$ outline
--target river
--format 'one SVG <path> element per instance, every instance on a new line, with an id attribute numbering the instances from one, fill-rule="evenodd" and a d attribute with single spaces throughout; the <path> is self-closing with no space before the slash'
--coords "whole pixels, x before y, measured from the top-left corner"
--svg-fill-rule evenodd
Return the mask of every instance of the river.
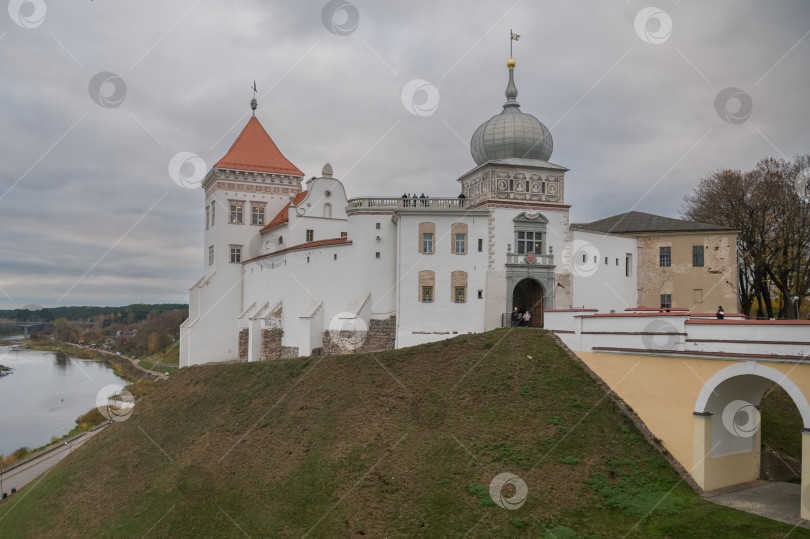
<path id="1" fill-rule="evenodd" d="M 12 368 L 12 373 L 0 378 L 0 454 L 7 455 L 23 445 L 34 449 L 46 444 L 52 436 L 60 437 L 76 426 L 75 419 L 95 407 L 96 397 L 100 390 L 109 384 L 128 385 L 128 381 L 115 375 L 112 369 L 103 361 L 84 360 L 71 357 L 64 360 L 58 359 L 55 353 L 23 349 L 13 350 L 8 346 L 0 346 L 0 364 Z"/>

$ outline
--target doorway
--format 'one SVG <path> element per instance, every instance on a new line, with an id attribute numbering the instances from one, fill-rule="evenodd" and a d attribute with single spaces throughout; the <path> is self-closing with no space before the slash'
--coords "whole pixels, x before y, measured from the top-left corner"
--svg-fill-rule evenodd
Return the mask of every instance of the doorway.
<path id="1" fill-rule="evenodd" d="M 529 310 L 531 317 L 529 327 L 543 328 L 543 304 L 544 294 L 542 286 L 532 278 L 525 278 L 517 283 L 514 289 L 512 300 L 512 308 L 517 307 L 518 311 Z"/>

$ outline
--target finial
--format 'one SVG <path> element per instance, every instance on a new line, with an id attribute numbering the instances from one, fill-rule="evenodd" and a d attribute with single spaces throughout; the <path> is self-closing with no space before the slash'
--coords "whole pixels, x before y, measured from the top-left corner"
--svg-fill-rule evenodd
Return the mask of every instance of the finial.
<path id="1" fill-rule="evenodd" d="M 510 61 L 507 65 L 509 69 L 509 79 L 507 88 L 505 92 L 505 96 L 507 97 L 507 101 L 504 105 L 504 107 L 519 107 L 519 104 L 516 100 L 518 93 L 514 80 L 514 61 L 510 57 Z"/>
<path id="2" fill-rule="evenodd" d="M 255 110 L 257 109 L 257 105 L 256 92 L 257 92 L 255 79 L 254 81 L 252 89 L 254 93 L 254 96 L 250 103 L 250 106 L 253 112 L 253 116 L 255 117 Z"/>
<path id="3" fill-rule="evenodd" d="M 323 168 L 322 171 L 322 177 L 327 178 L 331 178 L 333 175 L 333 169 L 330 163 L 326 163 Z"/>
<path id="4" fill-rule="evenodd" d="M 510 69 L 514 69 L 514 68 L 516 64 L 515 60 L 510 56 L 510 57 L 507 63 L 507 67 Z"/>

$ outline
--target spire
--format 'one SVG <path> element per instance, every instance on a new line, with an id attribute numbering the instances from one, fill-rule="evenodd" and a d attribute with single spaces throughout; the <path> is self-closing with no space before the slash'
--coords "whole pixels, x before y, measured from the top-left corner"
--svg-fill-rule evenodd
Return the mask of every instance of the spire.
<path id="1" fill-rule="evenodd" d="M 282 154 L 274 142 L 255 116 L 250 119 L 225 156 L 216 163 L 214 167 L 239 170 L 285 174 L 295 176 L 300 176 L 304 174 Z"/>
<path id="2" fill-rule="evenodd" d="M 256 93 L 257 93 L 256 84 L 255 80 L 254 80 L 252 89 L 253 91 L 253 97 L 250 103 L 250 106 L 253 112 L 251 116 L 255 117 L 255 111 L 257 108 L 258 102 L 257 104 Z"/>
<path id="3" fill-rule="evenodd" d="M 505 93 L 507 100 L 503 107 L 519 107 L 519 104 L 516 100 L 518 93 L 514 80 L 514 68 L 516 64 L 513 58 L 511 56 L 507 64 L 509 71 L 509 81 Z"/>

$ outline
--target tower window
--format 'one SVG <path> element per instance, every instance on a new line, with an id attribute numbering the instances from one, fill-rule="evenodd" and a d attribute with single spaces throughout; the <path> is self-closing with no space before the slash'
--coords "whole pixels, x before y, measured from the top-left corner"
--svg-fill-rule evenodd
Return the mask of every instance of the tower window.
<path id="1" fill-rule="evenodd" d="M 252 205 L 251 210 L 251 225 L 264 225 L 265 217 L 265 205 Z"/>
<path id="2" fill-rule="evenodd" d="M 211 227 L 213 227 L 215 223 L 215 214 L 216 202 L 212 202 L 211 207 Z"/>
<path id="3" fill-rule="evenodd" d="M 230 222 L 233 224 L 243 224 L 243 204 L 240 202 L 231 202 L 230 207 Z"/>
<path id="4" fill-rule="evenodd" d="M 661 294 L 661 308 L 671 308 L 672 306 L 672 301 L 671 294 Z"/>
<path id="5" fill-rule="evenodd" d="M 483 250 L 483 239 L 479 238 L 478 241 L 478 252 L 482 252 Z"/>
<path id="6" fill-rule="evenodd" d="M 209 265 L 213 265 L 214 263 L 214 247 L 212 244 L 209 248 L 208 252 L 209 254 Z"/>
<path id="7" fill-rule="evenodd" d="M 479 289 L 477 292 L 477 295 L 478 299 L 483 299 L 483 290 Z"/>
<path id="8" fill-rule="evenodd" d="M 375 252 L 375 258 L 380 260 L 381 256 L 380 252 Z"/>
<path id="9" fill-rule="evenodd" d="M 306 232 L 306 242 L 310 242 L 314 241 L 314 230 L 311 229 L 307 229 Z"/>
<path id="10" fill-rule="evenodd" d="M 377 230 L 381 229 L 381 223 L 377 222 L 376 224 L 376 228 Z"/>
<path id="11" fill-rule="evenodd" d="M 209 228 L 209 221 L 210 211 L 209 206 L 206 206 L 205 213 L 205 229 L 208 230 Z"/>
<path id="12" fill-rule="evenodd" d="M 241 255 L 242 245 L 230 245 L 230 263 L 241 263 Z"/>
<path id="13" fill-rule="evenodd" d="M 347 238 L 347 232 L 341 232 L 340 235 L 341 238 Z"/>

